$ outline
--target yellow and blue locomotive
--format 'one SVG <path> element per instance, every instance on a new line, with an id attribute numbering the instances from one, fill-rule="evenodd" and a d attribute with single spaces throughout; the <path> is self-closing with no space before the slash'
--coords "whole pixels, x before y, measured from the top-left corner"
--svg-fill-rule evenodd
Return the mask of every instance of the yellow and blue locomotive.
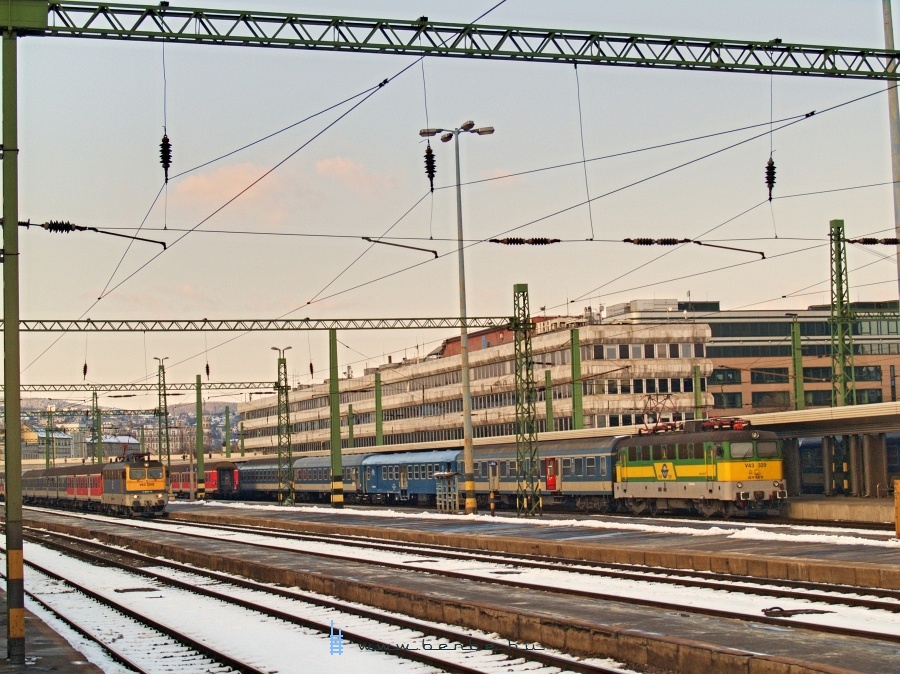
<path id="1" fill-rule="evenodd" d="M 26 471 L 22 477 L 23 503 L 130 516 L 163 516 L 168 499 L 165 467 L 160 461 L 151 459 L 149 453 L 131 452 L 105 464 L 58 467 L 47 469 Z"/>

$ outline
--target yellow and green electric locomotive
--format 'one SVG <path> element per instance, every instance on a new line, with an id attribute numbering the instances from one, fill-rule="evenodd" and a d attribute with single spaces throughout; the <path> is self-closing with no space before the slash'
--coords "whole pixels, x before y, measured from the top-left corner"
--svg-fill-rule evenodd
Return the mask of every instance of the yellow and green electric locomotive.
<path id="1" fill-rule="evenodd" d="M 783 477 L 783 460 L 780 442 L 775 433 L 750 429 L 747 423 L 739 419 L 713 419 L 685 423 L 685 430 L 638 435 L 620 439 L 616 445 L 616 479 L 614 485 L 614 497 L 620 508 L 639 514 L 654 514 L 660 511 L 683 510 L 696 512 L 706 517 L 752 514 L 770 514 L 779 512 L 787 495 Z"/>

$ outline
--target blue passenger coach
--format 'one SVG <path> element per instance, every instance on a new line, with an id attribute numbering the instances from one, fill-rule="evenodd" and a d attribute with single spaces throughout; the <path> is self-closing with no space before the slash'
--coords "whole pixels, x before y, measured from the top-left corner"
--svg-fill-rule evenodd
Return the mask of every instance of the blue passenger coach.
<path id="1" fill-rule="evenodd" d="M 293 464 L 293 472 L 295 496 L 296 501 L 313 502 L 329 502 L 331 498 L 331 459 L 329 455 L 298 458 Z M 342 457 L 343 471 L 343 489 L 345 501 L 351 503 L 365 500 L 364 486 L 360 479 L 361 465 L 367 454 L 347 454 Z"/>
<path id="2" fill-rule="evenodd" d="M 594 438 L 569 440 L 563 442 L 543 441 L 540 447 L 540 486 L 545 504 L 556 504 L 603 512 L 608 509 L 612 498 L 614 474 L 616 437 Z M 517 490 L 517 449 L 513 442 L 479 449 L 475 456 L 475 485 L 479 500 L 485 503 L 491 486 L 491 471 L 495 471 L 494 485 L 498 485 L 499 502 L 514 507 Z"/>
<path id="3" fill-rule="evenodd" d="M 436 491 L 435 473 L 451 473 L 460 472 L 457 463 L 463 459 L 461 449 L 431 451 L 390 454 L 377 454 L 366 457 L 362 462 L 364 491 L 372 502 L 381 502 L 388 503 L 401 502 L 427 504 L 434 503 Z"/>

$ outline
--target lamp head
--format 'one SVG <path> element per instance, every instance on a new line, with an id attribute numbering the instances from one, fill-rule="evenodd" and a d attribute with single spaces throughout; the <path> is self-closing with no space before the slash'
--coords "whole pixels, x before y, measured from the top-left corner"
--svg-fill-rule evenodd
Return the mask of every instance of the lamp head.
<path id="1" fill-rule="evenodd" d="M 475 130 L 478 135 L 489 135 L 493 134 L 495 130 L 494 127 L 489 126 L 487 127 L 482 127 Z"/>
<path id="2" fill-rule="evenodd" d="M 438 134 L 438 133 L 443 130 L 434 128 L 429 128 L 425 129 L 421 129 L 419 133 L 420 137 L 432 137 Z"/>
<path id="3" fill-rule="evenodd" d="M 460 126 L 460 130 L 463 131 L 467 132 L 471 130 L 475 125 L 474 121 L 470 120 L 469 120 L 465 122 Z"/>
<path id="4" fill-rule="evenodd" d="M 444 133 L 441 137 L 441 141 L 446 143 L 447 142 L 451 140 L 454 136 L 455 135 L 451 132 L 446 132 L 448 133 Z"/>

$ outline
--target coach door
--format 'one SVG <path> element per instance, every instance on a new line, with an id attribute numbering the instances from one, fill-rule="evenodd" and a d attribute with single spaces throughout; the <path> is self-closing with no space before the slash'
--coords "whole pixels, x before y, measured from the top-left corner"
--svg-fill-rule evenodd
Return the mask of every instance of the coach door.
<path id="1" fill-rule="evenodd" d="M 559 458 L 547 458 L 542 461 L 543 465 L 543 471 L 545 478 L 546 490 L 550 492 L 558 491 L 560 489 L 559 468 Z"/>
<path id="2" fill-rule="evenodd" d="M 400 477 L 399 482 L 400 494 L 400 498 L 404 500 L 408 498 L 408 466 L 404 464 L 400 466 Z"/>
<path id="3" fill-rule="evenodd" d="M 721 450 L 721 445 L 707 443 L 705 446 L 705 469 L 707 482 L 711 482 L 716 480 L 716 452 Z"/>

